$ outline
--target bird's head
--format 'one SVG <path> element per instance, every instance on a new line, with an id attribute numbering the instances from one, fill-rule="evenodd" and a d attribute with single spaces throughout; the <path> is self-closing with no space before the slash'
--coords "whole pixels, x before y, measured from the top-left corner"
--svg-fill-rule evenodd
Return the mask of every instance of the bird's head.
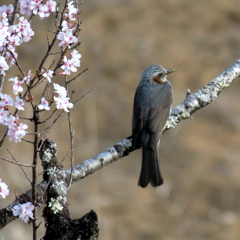
<path id="1" fill-rule="evenodd" d="M 167 70 L 161 66 L 159 65 L 152 65 L 145 69 L 144 73 L 143 71 L 142 80 L 144 81 L 148 81 L 152 83 L 155 82 L 159 84 L 163 84 L 167 79 L 166 80 L 167 75 L 171 73 L 177 71 L 173 69 Z"/>

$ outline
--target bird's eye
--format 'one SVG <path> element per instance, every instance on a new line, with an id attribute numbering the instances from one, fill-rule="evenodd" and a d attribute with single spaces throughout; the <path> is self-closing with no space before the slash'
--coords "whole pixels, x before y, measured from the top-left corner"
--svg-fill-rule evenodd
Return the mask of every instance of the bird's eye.
<path id="1" fill-rule="evenodd" d="M 163 73 L 159 73 L 158 76 L 158 77 L 162 77 Z"/>

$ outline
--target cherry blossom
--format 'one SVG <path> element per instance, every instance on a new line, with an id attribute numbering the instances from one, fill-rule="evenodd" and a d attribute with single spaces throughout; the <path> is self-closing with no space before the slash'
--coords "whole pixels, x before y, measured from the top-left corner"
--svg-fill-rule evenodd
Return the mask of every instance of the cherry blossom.
<path id="1" fill-rule="evenodd" d="M 59 96 L 54 96 L 54 100 L 56 104 L 56 108 L 59 109 L 63 109 L 67 112 L 69 112 L 68 108 L 72 108 L 73 106 L 73 104 L 69 102 L 70 98 L 67 97 L 67 92 L 65 88 L 57 84 L 54 84 L 55 93 Z"/>
<path id="2" fill-rule="evenodd" d="M 17 34 L 20 38 L 22 41 L 27 42 L 30 40 L 31 40 L 31 38 L 34 34 L 34 32 L 32 31 L 30 23 L 25 19 L 23 18 L 25 17 L 20 17 L 19 20 L 19 24 L 17 26 Z"/>
<path id="3" fill-rule="evenodd" d="M 8 80 L 14 82 L 12 83 L 13 87 L 13 92 L 16 96 L 19 92 L 23 92 L 23 90 L 22 83 L 24 82 L 19 81 L 17 77 L 13 78 L 11 78 Z"/>
<path id="4" fill-rule="evenodd" d="M 0 9 L 0 14 L 2 14 L 4 12 L 8 14 L 8 15 L 12 15 L 13 13 L 14 8 L 12 4 L 11 4 L 7 6 L 5 5 L 1 6 Z"/>
<path id="5" fill-rule="evenodd" d="M 6 124 L 9 128 L 13 128 L 16 127 L 19 122 L 19 120 L 18 116 L 14 116 L 12 114 L 5 122 L 5 126 Z"/>
<path id="6" fill-rule="evenodd" d="M 9 126 L 8 127 L 8 130 L 7 135 L 9 136 L 9 140 L 12 141 L 13 139 L 15 143 L 20 142 L 22 138 L 26 135 L 27 131 L 25 129 L 29 128 L 28 127 L 26 124 L 20 123 L 19 124 L 19 120 L 18 116 L 14 116 L 12 115 L 5 121 L 5 125 Z"/>
<path id="7" fill-rule="evenodd" d="M 50 110 L 49 104 L 47 100 L 45 100 L 44 96 L 42 99 L 41 97 L 41 102 L 38 106 L 39 109 L 41 110 L 45 109 L 43 110 Z"/>
<path id="8" fill-rule="evenodd" d="M 9 195 L 9 190 L 7 184 L 3 182 L 2 183 L 0 178 L 0 200 L 2 198 L 6 198 L 7 195 Z"/>
<path id="9" fill-rule="evenodd" d="M 9 106 L 13 106 L 14 102 L 11 96 L 7 94 L 4 94 L 0 93 L 0 100 L 1 98 L 0 103 L 0 108 L 7 108 Z"/>
<path id="10" fill-rule="evenodd" d="M 65 57 L 64 55 L 63 61 L 63 65 L 60 67 L 64 70 L 63 74 L 64 73 L 68 75 L 69 75 L 73 72 L 76 72 L 77 70 L 76 66 L 77 67 L 80 67 L 80 62 L 81 54 L 79 54 L 77 50 L 75 50 L 70 54 L 72 58 L 71 59 L 67 59 L 66 55 Z"/>
<path id="11" fill-rule="evenodd" d="M 32 0 L 21 0 L 20 3 L 20 12 L 21 14 L 25 14 L 29 16 L 30 16 L 32 12 L 31 11 L 32 4 Z"/>
<path id="12" fill-rule="evenodd" d="M 0 124 L 6 125 L 5 124 L 6 120 L 7 122 L 8 117 L 7 116 L 9 113 L 9 111 L 4 109 L 5 108 L 1 108 L 0 111 Z"/>
<path id="13" fill-rule="evenodd" d="M 27 203 L 15 205 L 13 208 L 13 214 L 14 216 L 18 216 L 21 219 L 26 223 L 29 221 L 29 218 L 33 219 L 33 211 L 34 207 L 32 203 L 31 202 L 27 202 Z"/>
<path id="14" fill-rule="evenodd" d="M 32 1 L 31 4 L 31 8 L 33 12 L 33 14 L 37 15 L 40 10 L 42 3 L 41 5 L 41 0 L 37 0 L 39 1 Z"/>
<path id="15" fill-rule="evenodd" d="M 4 57 L 0 56 L 0 75 L 1 73 L 4 77 L 6 75 L 5 70 L 6 72 L 9 68 L 9 66 L 6 61 Z"/>
<path id="16" fill-rule="evenodd" d="M 34 75 L 30 72 L 32 71 L 30 69 L 28 73 L 22 80 L 23 83 L 24 81 L 27 85 L 31 79 L 31 77 Z"/>
<path id="17" fill-rule="evenodd" d="M 16 97 L 15 107 L 19 110 L 24 110 L 24 103 L 23 99 L 22 99 L 17 96 Z"/>
<path id="18" fill-rule="evenodd" d="M 56 1 L 50 0 L 46 2 L 46 6 L 47 6 L 49 12 L 55 12 L 56 11 L 56 7 L 57 5 Z"/>
<path id="19" fill-rule="evenodd" d="M 73 32 L 73 29 L 69 29 L 67 30 L 65 31 L 67 32 L 60 32 L 57 37 L 58 40 L 60 40 L 59 46 L 65 45 L 66 47 L 67 45 L 69 49 L 70 47 L 70 45 L 77 42 L 78 41 L 77 37 L 74 36 L 72 32 Z"/>
<path id="20" fill-rule="evenodd" d="M 53 84 L 55 91 L 55 93 L 59 94 L 59 95 L 64 97 L 67 96 L 67 92 L 65 87 L 64 89 L 64 87 L 59 85 L 60 84 L 54 84 L 56 83 Z"/>
<path id="21" fill-rule="evenodd" d="M 69 112 L 68 108 L 72 108 L 73 106 L 73 104 L 69 102 L 69 99 L 71 98 L 65 97 L 61 97 L 63 96 L 55 97 L 54 95 L 54 100 L 56 104 L 56 108 L 58 109 L 62 109 L 66 111 L 67 112 Z"/>
<path id="22" fill-rule="evenodd" d="M 50 70 L 48 70 L 44 72 L 43 75 L 46 79 L 47 77 L 48 82 L 50 83 L 51 82 L 53 77 L 54 71 Z"/>
<path id="23" fill-rule="evenodd" d="M 74 2 L 72 1 L 68 3 L 67 10 L 68 8 L 68 13 L 65 13 L 64 15 L 65 17 L 71 19 L 69 20 L 74 21 L 76 20 L 77 12 L 78 14 L 78 9 L 74 7 Z"/>

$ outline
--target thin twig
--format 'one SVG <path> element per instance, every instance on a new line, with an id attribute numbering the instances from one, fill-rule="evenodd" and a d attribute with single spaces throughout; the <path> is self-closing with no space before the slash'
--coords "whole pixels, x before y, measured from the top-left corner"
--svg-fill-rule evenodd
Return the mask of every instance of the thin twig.
<path id="1" fill-rule="evenodd" d="M 74 104 L 76 103 L 83 98 L 91 92 L 93 90 L 89 90 L 89 91 L 76 100 L 72 103 Z"/>
<path id="2" fill-rule="evenodd" d="M 44 130 L 39 134 L 41 135 L 45 132 L 46 132 L 45 136 L 46 138 L 46 136 L 53 126 L 57 121 L 63 113 L 64 111 L 65 110 L 61 110 L 57 116 L 55 118 L 51 124 Z"/>
<path id="3" fill-rule="evenodd" d="M 76 76 L 68 81 L 67 82 L 68 84 L 73 81 L 81 75 L 89 69 L 87 68 L 85 69 Z"/>
<path id="4" fill-rule="evenodd" d="M 42 124 L 49 120 L 54 114 L 57 110 L 56 108 L 51 114 L 49 117 L 44 120 L 38 123 L 41 124 Z M 41 132 L 40 136 L 42 134 Z"/>
<path id="5" fill-rule="evenodd" d="M 19 63 L 18 62 L 17 58 L 16 58 L 11 50 L 8 50 L 11 55 L 14 59 L 15 60 L 15 64 L 18 68 L 20 72 L 21 72 L 23 76 L 25 75 L 24 72 L 21 67 Z"/>
<path id="6" fill-rule="evenodd" d="M 0 156 L 0 159 L 11 163 L 17 165 L 25 167 L 33 167 L 33 165 L 29 164 L 27 164 L 17 163 L 6 158 Z"/>
<path id="7" fill-rule="evenodd" d="M 32 184 L 31 180 L 30 180 L 22 166 L 18 164 L 18 162 L 10 151 L 7 149 L 8 153 L 10 154 L 12 158 L 17 164 L 21 169 L 23 172 L 25 176 L 29 182 L 31 184 Z"/>

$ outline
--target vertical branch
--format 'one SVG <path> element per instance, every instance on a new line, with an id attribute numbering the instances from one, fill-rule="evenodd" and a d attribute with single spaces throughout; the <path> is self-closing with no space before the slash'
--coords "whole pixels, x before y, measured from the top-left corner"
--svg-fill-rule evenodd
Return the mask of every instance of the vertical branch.
<path id="1" fill-rule="evenodd" d="M 34 123 L 34 146 L 33 161 L 32 166 L 33 164 L 32 177 L 32 202 L 35 207 L 33 211 L 33 218 L 34 216 L 33 222 L 33 226 L 32 224 L 33 230 L 33 240 L 37 240 L 37 217 L 36 198 L 36 193 L 37 167 L 37 161 L 38 147 L 39 135 L 38 131 L 39 125 L 39 113 L 35 108 L 34 111 L 34 115 L 33 119 Z"/>
<path id="2" fill-rule="evenodd" d="M 18 4 L 19 0 L 15 0 L 14 9 L 12 18 L 10 22 L 10 25 L 13 25 L 15 21 L 16 17 L 17 12 L 18 14 L 17 8 L 18 10 Z"/>
<path id="3" fill-rule="evenodd" d="M 75 133 L 72 127 L 71 116 L 70 110 L 69 109 L 68 115 L 69 129 L 70 133 L 70 137 L 71 151 L 71 155 L 70 159 L 71 163 L 71 175 L 70 177 L 68 189 L 70 188 L 72 181 L 72 174 L 74 166 L 74 133 Z"/>
<path id="4" fill-rule="evenodd" d="M 71 114 L 70 110 L 69 109 L 68 116 L 68 121 L 69 125 L 70 137 L 71 153 L 70 159 L 71 163 L 71 173 L 69 183 L 69 184 L 67 191 L 70 187 L 72 182 L 72 174 L 74 166 L 74 131 L 72 127 Z M 65 80 L 66 88 L 69 96 L 69 86 L 66 75 L 65 77 Z"/>

